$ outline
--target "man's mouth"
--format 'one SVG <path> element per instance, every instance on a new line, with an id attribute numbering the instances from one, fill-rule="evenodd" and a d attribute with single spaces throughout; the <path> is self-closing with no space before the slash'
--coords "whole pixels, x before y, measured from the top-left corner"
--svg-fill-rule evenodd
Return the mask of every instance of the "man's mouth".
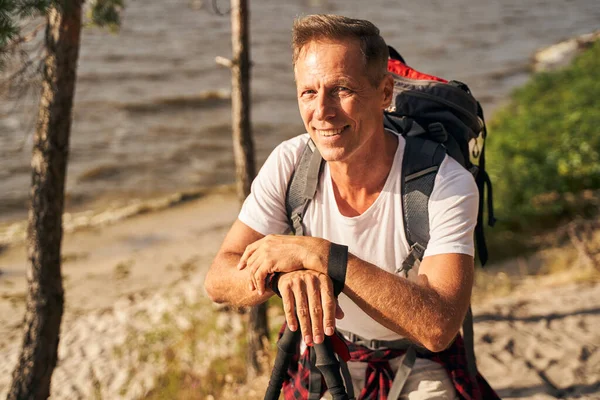
<path id="1" fill-rule="evenodd" d="M 347 127 L 348 129 L 348 125 L 344 126 L 344 127 L 336 129 L 315 129 L 315 131 L 319 136 L 324 137 L 330 137 L 341 134 Z"/>

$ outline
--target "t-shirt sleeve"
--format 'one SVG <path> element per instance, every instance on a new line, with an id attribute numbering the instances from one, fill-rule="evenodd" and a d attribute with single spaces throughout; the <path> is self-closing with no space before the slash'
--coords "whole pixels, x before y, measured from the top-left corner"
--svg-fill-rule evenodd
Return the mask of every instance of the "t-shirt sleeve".
<path id="1" fill-rule="evenodd" d="M 479 197 L 477 186 L 470 172 L 463 168 L 460 164 L 450 157 L 446 157 L 440 166 L 429 202 L 430 239 L 424 256 L 452 253 L 458 253 L 474 256 L 474 231 L 477 220 Z"/>
<path id="2" fill-rule="evenodd" d="M 306 135 L 302 135 L 282 143 L 274 149 L 265 162 L 251 185 L 251 194 L 244 200 L 238 219 L 251 228 L 264 235 L 273 234 L 281 234 L 289 232 L 289 228 L 285 206 L 285 200 L 287 185 L 295 166 L 303 146 L 307 139 Z"/>

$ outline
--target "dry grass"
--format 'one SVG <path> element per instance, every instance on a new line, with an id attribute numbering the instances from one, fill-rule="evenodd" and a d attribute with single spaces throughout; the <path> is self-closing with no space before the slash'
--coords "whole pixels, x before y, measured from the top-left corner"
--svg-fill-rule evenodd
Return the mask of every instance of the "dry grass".
<path id="1" fill-rule="evenodd" d="M 81 252 L 79 253 L 75 252 L 73 253 L 65 253 L 61 255 L 61 262 L 64 264 L 75 261 L 85 259 L 89 257 L 89 253 Z"/>
<path id="2" fill-rule="evenodd" d="M 132 334 L 125 346 L 139 349 L 140 362 L 151 362 L 160 359 L 166 361 L 165 371 L 155 380 L 155 387 L 142 399 L 149 400 L 168 400 L 247 399 L 263 399 L 269 377 L 261 376 L 255 378 L 249 383 L 246 379 L 246 339 L 245 332 L 246 316 L 241 315 L 244 328 L 238 332 L 218 321 L 240 318 L 240 310 L 233 308 L 211 306 L 208 302 L 202 302 L 196 305 L 184 307 L 181 313 L 187 317 L 191 324 L 185 329 L 178 329 L 168 315 L 163 316 L 162 327 L 146 334 L 142 337 Z M 271 342 L 268 346 L 268 351 L 262 359 L 263 370 L 269 373 L 272 367 L 276 339 L 282 321 L 282 308 L 280 298 L 270 300 L 269 314 Z M 229 338 L 227 343 L 229 352 L 213 358 L 206 363 L 206 356 L 198 349 L 214 344 L 215 338 L 225 335 Z"/>
<path id="3" fill-rule="evenodd" d="M 23 292 L 19 292 L 21 293 L 5 293 L 1 295 L 0 294 L 0 299 L 9 301 L 10 302 L 12 307 L 15 308 L 26 303 L 27 297 L 27 293 Z"/>
<path id="4" fill-rule="evenodd" d="M 135 262 L 134 260 L 130 260 L 122 262 L 121 262 L 116 265 L 113 272 L 114 276 L 116 280 L 123 280 L 129 277 L 130 276 L 132 267 Z"/>
<path id="5" fill-rule="evenodd" d="M 489 267 L 477 268 L 473 294 L 473 304 L 491 298 L 507 296 L 514 292 L 528 286 L 533 279 L 551 285 L 565 284 L 571 282 L 600 282 L 600 224 L 597 220 L 587 221 L 580 220 L 574 221 L 552 233 L 547 233 L 540 240 L 545 244 L 545 248 L 535 253 L 524 256 L 519 256 Z"/>

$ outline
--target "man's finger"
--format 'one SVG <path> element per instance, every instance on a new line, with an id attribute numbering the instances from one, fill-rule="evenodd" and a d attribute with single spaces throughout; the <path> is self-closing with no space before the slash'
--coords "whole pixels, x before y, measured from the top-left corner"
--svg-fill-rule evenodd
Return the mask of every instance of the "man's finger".
<path id="1" fill-rule="evenodd" d="M 307 345 L 312 343 L 312 333 L 311 324 L 306 293 L 306 286 L 302 280 L 295 280 L 293 287 L 293 293 L 295 301 L 296 314 L 304 340 Z"/>
<path id="2" fill-rule="evenodd" d="M 250 275 L 249 276 L 254 289 L 252 290 L 254 290 L 260 287 L 255 277 L 256 273 L 256 271 L 260 268 L 262 261 L 259 252 L 256 252 L 248 259 L 247 264 L 247 269 Z"/>
<path id="3" fill-rule="evenodd" d="M 272 266 L 272 261 L 266 261 L 262 263 L 254 273 L 254 280 L 258 286 L 257 287 L 259 294 L 263 294 L 266 290 L 266 280 L 268 276 L 271 272 Z"/>
<path id="4" fill-rule="evenodd" d="M 248 287 L 250 291 L 254 291 L 256 288 L 254 284 L 253 278 L 251 272 L 248 270 L 246 270 L 248 274 L 247 279 L 248 283 Z"/>
<path id="5" fill-rule="evenodd" d="M 254 249 L 252 249 L 251 252 L 246 259 L 245 262 L 246 267 L 250 267 L 254 264 L 255 264 L 257 260 L 260 256 L 261 255 L 261 251 L 258 250 L 258 248 Z"/>
<path id="6" fill-rule="evenodd" d="M 257 242 L 254 242 L 247 246 L 238 263 L 237 268 L 239 270 L 243 269 L 247 264 L 247 261 L 250 256 L 255 252 Z"/>
<path id="7" fill-rule="evenodd" d="M 313 338 L 314 342 L 318 344 L 324 340 L 323 329 L 323 311 L 321 301 L 321 294 L 319 282 L 317 277 L 310 276 L 306 278 L 309 313 L 311 322 Z"/>
<path id="8" fill-rule="evenodd" d="M 334 334 L 335 327 L 335 323 L 336 307 L 337 302 L 334 296 L 333 290 L 333 286 L 331 281 L 328 277 L 324 275 L 319 276 L 320 287 L 321 293 L 320 292 L 323 311 L 323 321 L 325 333 L 326 335 L 330 336 Z"/>
<path id="9" fill-rule="evenodd" d="M 296 316 L 294 295 L 291 287 L 289 283 L 284 283 L 279 288 L 282 299 L 285 316 L 288 326 L 291 331 L 296 331 L 298 327 L 298 322 Z"/>

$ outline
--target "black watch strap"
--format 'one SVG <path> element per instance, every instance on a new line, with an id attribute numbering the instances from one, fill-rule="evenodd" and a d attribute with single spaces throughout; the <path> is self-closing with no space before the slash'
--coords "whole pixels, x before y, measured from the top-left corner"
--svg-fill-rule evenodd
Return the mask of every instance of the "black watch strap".
<path id="1" fill-rule="evenodd" d="M 277 296 L 282 297 L 280 292 L 278 288 L 278 282 L 281 274 L 277 272 L 276 272 L 267 277 L 267 287 L 269 287 Z"/>
<path id="2" fill-rule="evenodd" d="M 338 296 L 343 290 L 345 283 L 347 265 L 348 255 L 348 247 L 344 245 L 340 245 L 335 243 L 331 243 L 329 252 L 328 265 L 328 275 L 333 282 L 334 296 Z"/>

